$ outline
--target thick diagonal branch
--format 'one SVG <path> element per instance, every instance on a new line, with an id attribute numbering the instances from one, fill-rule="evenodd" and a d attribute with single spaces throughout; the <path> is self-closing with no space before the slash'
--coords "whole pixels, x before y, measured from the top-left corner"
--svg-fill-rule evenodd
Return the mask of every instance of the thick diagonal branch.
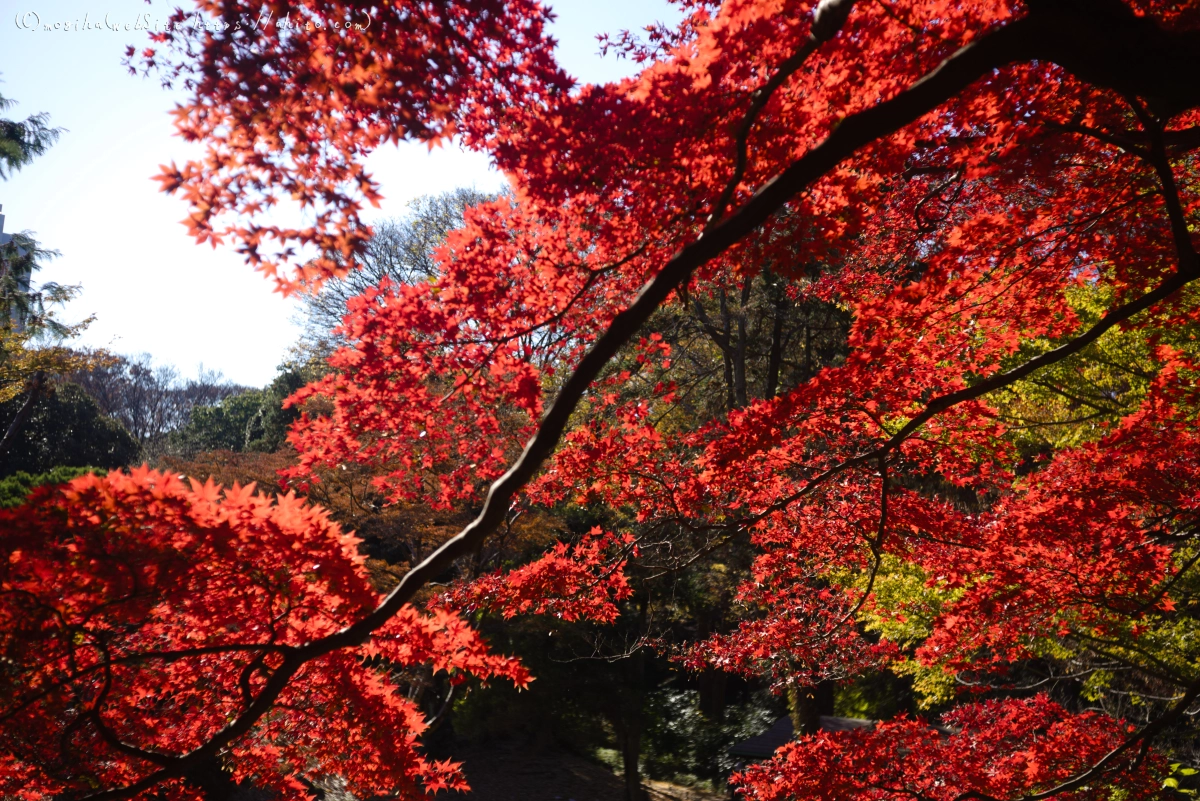
<path id="1" fill-rule="evenodd" d="M 287 652 L 256 697 L 234 721 L 205 744 L 135 783 L 89 796 L 94 799 L 126 799 L 169 778 L 182 776 L 246 733 L 267 713 L 303 664 L 337 650 L 359 644 L 393 617 L 419 590 L 501 525 L 514 498 L 553 452 L 579 402 L 606 364 L 636 333 L 656 309 L 702 265 L 715 258 L 758 227 L 801 192 L 860 149 L 907 126 L 943 104 L 977 80 L 1010 62 L 1041 58 L 1054 60 L 1086 79 L 1106 86 L 1119 78 L 1122 91 L 1136 81 L 1160 81 L 1162 92 L 1133 92 L 1162 97 L 1175 106 L 1200 96 L 1200 81 L 1189 81 L 1195 70 L 1189 61 L 1183 75 L 1160 75 L 1163 65 L 1175 68 L 1187 60 L 1190 43 L 1143 21 L 1132 27 L 1125 24 L 1134 15 L 1115 0 L 1099 0 L 1103 14 L 1076 0 L 1041 0 L 1029 16 L 982 37 L 959 50 L 928 75 L 892 99 L 843 119 L 827 138 L 762 187 L 741 208 L 708 228 L 700 237 L 677 253 L 595 342 L 563 386 L 515 464 L 491 486 L 479 517 L 409 572 L 373 612 L 342 631 Z M 1138 58 L 1137 70 L 1123 69 L 1118 61 Z M 1143 297 L 1146 306 L 1167 295 L 1157 291 Z M 1072 47 L 1062 44 L 1078 38 L 1090 44 Z M 1077 28 L 1075 36 L 1063 36 L 1064 26 Z M 1114 36 L 1120 37 L 1116 51 L 1109 47 Z"/>

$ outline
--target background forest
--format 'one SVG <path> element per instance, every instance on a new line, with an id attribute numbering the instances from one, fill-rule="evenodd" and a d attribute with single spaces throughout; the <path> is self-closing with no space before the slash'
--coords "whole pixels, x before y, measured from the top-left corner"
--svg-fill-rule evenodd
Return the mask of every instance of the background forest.
<path id="1" fill-rule="evenodd" d="M 802 3 L 790 14 L 763 3 L 688 4 L 678 29 L 606 43 L 649 65 L 636 79 L 576 90 L 554 62 L 540 4 L 500 3 L 477 22 L 471 0 L 430 21 L 419 3 L 395 12 L 389 36 L 426 35 L 402 56 L 439 79 L 378 78 L 395 41 L 341 27 L 361 65 L 334 64 L 324 33 L 205 34 L 202 46 L 165 32 L 129 66 L 181 75 L 195 96 L 176 116 L 180 131 L 207 146 L 207 160 L 163 167 L 163 190 L 184 195 L 197 242 L 232 238 L 247 261 L 301 299 L 303 335 L 266 386 L 238 386 L 210 368 L 190 376 L 149 356 L 72 347 L 91 320 L 70 321 L 78 288 L 37 280 L 54 250 L 26 231 L 0 242 L 0 490 L 3 690 L 0 794 L 29 780 L 56 797 L 231 799 L 251 785 L 285 797 L 417 797 L 463 786 L 458 754 L 570 753 L 613 769 L 626 801 L 643 801 L 656 780 L 697 797 L 736 791 L 755 801 L 809 798 L 935 801 L 1137 800 L 1199 793 L 1200 605 L 1199 260 L 1200 18 L 1188 4 L 1039 0 L 1002 13 L 988 3 Z M 357 159 L 397 132 L 427 142 L 458 135 L 504 167 L 513 187 L 496 195 L 466 189 L 418 198 L 403 216 L 365 228 L 357 214 L 378 192 Z M 60 135 L 45 115 L 0 122 L 0 179 L 28 166 Z M 785 721 L 790 741 L 757 766 L 730 748 Z M 292 229 L 260 216 L 286 194 L 313 216 L 311 228 Z M 1090 31 L 1086 47 L 1063 42 L 1063 20 Z M 258 80 L 275 93 L 264 108 L 244 88 Z M 1159 81 L 1164 63 L 1184 79 Z"/>
<path id="2" fill-rule="evenodd" d="M 538 678 L 529 689 L 456 687 L 432 673 L 410 676 L 410 695 L 432 720 L 431 748 L 452 748 L 453 743 L 503 741 L 535 748 L 567 747 L 638 781 L 649 778 L 718 791 L 744 759 L 729 754 L 730 746 L 767 730 L 782 714 L 791 716 L 796 732 L 815 732 L 819 714 L 876 720 L 907 714 L 936 716 L 967 678 L 923 669 L 914 660 L 854 681 L 832 676 L 811 687 L 790 687 L 709 667 L 691 672 L 680 665 L 680 645 L 729 631 L 756 612 L 736 599 L 736 586 L 750 576 L 754 554 L 748 543 L 704 543 L 682 559 L 650 540 L 628 574 L 634 591 L 614 624 L 534 618 L 505 620 L 480 616 L 477 623 L 496 647 L 519 656 Z M 174 366 L 154 364 L 150 356 L 71 351 L 68 328 L 42 334 L 55 358 L 36 385 L 7 377 L 0 426 L 10 433 L 0 463 L 0 506 L 16 506 L 37 486 L 141 464 L 226 486 L 255 483 L 262 492 L 281 493 L 291 489 L 279 473 L 297 462 L 287 432 L 301 410 L 286 399 L 329 371 L 324 358 L 341 343 L 339 327 L 351 299 L 384 280 L 406 285 L 431 279 L 434 254 L 447 233 L 463 225 L 463 209 L 491 198 L 466 189 L 416 200 L 406 216 L 379 224 L 359 270 L 304 297 L 304 336 L 271 383 L 258 389 L 231 384 L 213 369 L 186 379 Z M 738 284 L 707 286 L 684 306 L 661 310 L 650 325 L 670 347 L 677 371 L 675 400 L 660 410 L 663 430 L 695 426 L 796 386 L 846 359 L 850 316 L 845 306 L 815 298 L 792 298 L 766 270 Z M 1084 442 L 1137 405 L 1154 373 L 1145 333 L 1115 333 L 1070 362 L 1006 391 L 1001 406 L 1015 448 L 1031 469 L 1059 448 Z M 995 693 L 1048 691 L 1062 704 L 1147 721 L 1169 697 L 1154 673 L 1177 663 L 1188 647 L 1188 635 L 1164 633 L 1156 651 L 1068 637 L 1038 645 L 1042 653 Z M 478 512 L 472 505 L 438 511 L 419 504 L 389 503 L 371 480 L 385 472 L 344 465 L 306 486 L 307 494 L 359 538 L 375 587 L 383 592 Z M 503 534 L 441 581 L 472 579 L 523 564 L 555 542 L 573 543 L 596 525 L 637 527 L 637 521 L 603 505 L 568 503 L 512 520 Z M 865 628 L 901 642 L 920 640 L 944 598 L 908 568 L 886 565 L 874 584 L 882 609 L 902 614 L 863 613 Z M 899 480 L 921 491 L 951 493 L 966 511 L 987 508 L 988 497 L 914 474 Z M 1177 727 L 1169 748 L 1176 759 L 1195 765 L 1195 733 L 1189 722 Z M 1098 314 L 1105 291 L 1077 289 L 1075 305 L 1084 317 Z M 611 367 L 614 374 L 639 367 L 640 349 L 632 349 Z M 24 335 L 7 328 L 9 338 L 27 336 L 40 322 L 29 316 Z M 1187 329 L 1171 335 L 1180 344 L 1196 339 Z"/>
<path id="3" fill-rule="evenodd" d="M 433 721 L 438 738 L 560 746 L 640 777 L 720 789 L 739 759 L 727 753 L 732 744 L 763 732 L 789 709 L 787 697 L 772 692 L 767 684 L 712 670 L 693 676 L 648 642 L 681 642 L 727 629 L 737 619 L 732 595 L 753 558 L 748 549 L 683 571 L 649 561 L 640 568 L 647 576 L 671 568 L 671 582 L 647 582 L 616 626 L 539 619 L 481 622 L 490 642 L 521 657 L 538 678 L 525 693 L 497 685 L 482 691 L 455 689 L 443 677 L 413 676 L 412 694 Z M 212 369 L 186 379 L 175 366 L 155 364 L 149 355 L 70 351 L 68 339 L 58 346 L 67 369 L 48 373 L 35 391 L 10 380 L 7 400 L 0 404 L 0 427 L 14 432 L 0 460 L 0 506 L 19 506 L 34 487 L 67 480 L 88 471 L 101 472 L 143 465 L 225 485 L 255 483 L 261 491 L 280 493 L 289 489 L 277 474 L 297 461 L 286 435 L 299 410 L 284 403 L 294 392 L 328 372 L 323 358 L 339 343 L 338 330 L 350 299 L 386 279 L 403 284 L 426 280 L 434 273 L 433 253 L 449 231 L 461 226 L 464 207 L 490 199 L 471 189 L 415 200 L 408 215 L 378 225 L 362 269 L 304 298 L 305 334 L 272 383 L 260 388 L 237 386 Z M 693 377 L 674 413 L 693 421 L 709 419 L 809 376 L 844 357 L 848 316 L 830 303 L 790 303 L 767 279 L 694 303 L 692 314 L 664 314 L 659 324 L 688 364 Z M 468 506 L 448 511 L 386 502 L 367 469 L 328 471 L 307 493 L 359 536 L 375 586 L 382 591 L 460 528 L 477 510 Z M 556 541 L 572 542 L 612 513 L 567 503 L 554 513 L 515 521 L 507 535 L 484 548 L 455 578 L 472 578 L 523 563 Z M 837 692 L 829 688 L 822 713 L 874 718 L 916 708 L 908 680 L 882 675 L 878 682 Z"/>

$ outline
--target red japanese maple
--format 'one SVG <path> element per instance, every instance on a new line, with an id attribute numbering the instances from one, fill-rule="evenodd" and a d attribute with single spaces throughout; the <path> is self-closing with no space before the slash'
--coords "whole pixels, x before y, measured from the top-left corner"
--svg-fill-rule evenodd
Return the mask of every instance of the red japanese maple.
<path id="1" fill-rule="evenodd" d="M 230 239 L 287 291 L 348 269 L 368 235 L 358 216 L 379 195 L 360 164 L 373 147 L 400 137 L 459 140 L 492 155 L 516 194 L 475 208 L 442 248 L 436 281 L 371 290 L 350 309 L 332 374 L 293 399 L 328 398 L 332 413 L 303 419 L 291 435 L 302 462 L 291 478 L 302 484 L 319 468 L 353 462 L 386 467 L 390 495 L 445 505 L 482 496 L 480 517 L 416 568 L 376 607 L 335 528 L 291 499 L 273 507 L 238 490 L 224 500 L 147 473 L 44 495 L 6 519 L 6 532 L 5 647 L 23 694 L 7 709 L 5 781 L 43 793 L 118 798 L 181 782 L 201 761 L 226 753 L 241 777 L 294 776 L 311 764 L 385 793 L 431 789 L 453 780 L 410 750 L 420 725 L 362 660 L 373 655 L 525 680 L 513 664 L 488 656 L 450 611 L 461 605 L 610 617 L 628 589 L 615 571 L 634 551 L 626 532 L 601 534 L 516 571 L 440 596 L 432 619 L 408 606 L 418 589 L 500 526 L 511 504 L 578 500 L 629 509 L 640 526 L 751 540 L 761 552 L 741 599 L 764 613 L 688 651 L 689 663 L 764 674 L 783 685 L 847 676 L 895 658 L 894 645 L 868 638 L 858 624 L 885 559 L 899 559 L 957 595 L 916 651 L 926 666 L 989 672 L 1029 657 L 1031 643 L 1067 628 L 1103 637 L 1170 603 L 1176 551 L 1198 520 L 1195 355 L 1165 333 L 1195 326 L 1200 105 L 1200 9 L 1184 0 L 868 0 L 686 2 L 679 29 L 616 42 L 645 67 L 626 82 L 575 88 L 555 64 L 540 4 L 494 0 L 401 2 L 371 7 L 369 27 L 320 24 L 365 14 L 356 4 L 312 0 L 264 7 L 310 25 L 239 27 L 241 4 L 211 0 L 200 7 L 226 27 L 164 34 L 148 57 L 194 92 L 176 124 L 208 148 L 204 161 L 163 170 L 163 187 L 187 197 L 199 241 Z M 866 732 L 805 738 L 739 778 L 750 797 L 1036 799 L 1071 792 L 1151 797 L 1163 779 L 1151 741 L 1200 695 L 1193 682 L 1158 720 L 1137 731 L 1101 715 L 1072 713 L 1044 698 L 964 704 L 945 717 L 946 732 L 901 719 Z M 670 349 L 646 327 L 656 309 L 769 271 L 788 283 L 789 296 L 839 302 L 853 317 L 846 362 L 696 427 L 663 429 L 652 412 L 672 402 Z M 1147 332 L 1153 378 L 1139 409 L 1024 478 L 990 394 L 1061 363 L 1120 327 Z M 365 750 L 351 756 L 294 722 L 342 693 L 371 711 L 336 725 Z M 923 475 L 996 499 L 974 514 L 912 481 Z M 1082 319 L 1070 293 L 1103 283 L 1112 298 L 1097 319 Z M 316 221 L 300 229 L 271 222 L 266 209 L 290 197 Z M 404 732 L 404 751 L 376 757 L 376 725 Z M 633 351 L 640 369 L 604 374 L 610 358 Z M 459 645 L 449 662 L 428 642 L 441 635 Z M 151 594 L 126 603 L 127 585 Z"/>
<path id="2" fill-rule="evenodd" d="M 139 784 L 157 768 L 210 742 L 271 686 L 271 676 L 315 643 L 336 635 L 371 611 L 378 601 L 364 574 L 354 541 L 322 512 L 290 496 L 273 500 L 236 486 L 223 492 L 213 484 L 190 486 L 175 477 L 142 469 L 128 475 L 84 476 L 62 489 L 40 489 L 23 509 L 0 513 L 7 558 L 0 572 L 5 660 L 0 792 L 6 797 L 43 798 Z M 294 681 L 278 690 L 271 708 L 229 746 L 234 776 L 288 794 L 305 791 L 294 776 L 334 774 L 347 778 L 351 791 L 367 796 L 382 786 L 413 794 L 464 784 L 455 764 L 427 762 L 414 748 L 425 723 L 419 711 L 372 662 L 397 667 L 430 664 L 459 683 L 469 675 L 506 678 L 523 686 L 530 678 L 515 660 L 492 655 L 464 620 L 444 609 L 425 614 L 407 605 L 367 638 L 355 637 L 357 647 L 304 656 Z M 179 798 L 197 791 L 177 778 L 166 783 Z"/>

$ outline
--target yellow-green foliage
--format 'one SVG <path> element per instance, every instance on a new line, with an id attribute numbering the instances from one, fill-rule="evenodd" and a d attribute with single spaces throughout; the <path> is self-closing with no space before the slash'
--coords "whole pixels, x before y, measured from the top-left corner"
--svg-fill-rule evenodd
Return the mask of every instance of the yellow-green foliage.
<path id="1" fill-rule="evenodd" d="M 17 331 L 10 326 L 0 326 L 0 402 L 7 401 L 25 392 L 27 382 L 36 374 L 40 372 L 51 376 L 67 374 L 79 370 L 89 369 L 111 360 L 111 356 L 103 352 L 81 352 L 57 345 L 39 345 L 29 333 Z M 71 330 L 82 330 L 82 325 Z"/>
<path id="2" fill-rule="evenodd" d="M 872 631 L 904 648 L 910 647 L 926 639 L 932 631 L 934 621 L 947 605 L 957 600 L 963 594 L 961 589 L 950 590 L 931 583 L 926 573 L 918 566 L 894 556 L 884 555 L 873 585 L 874 604 L 865 605 L 859 616 L 868 631 Z M 861 575 L 854 580 L 854 585 L 860 590 L 865 589 L 869 576 Z"/>
<path id="3" fill-rule="evenodd" d="M 1178 549 L 1174 558 L 1179 572 L 1166 588 L 1165 601 L 1172 609 L 1156 603 L 1141 616 L 1116 618 L 1105 630 L 1074 628 L 1073 638 L 1094 652 L 1180 684 L 1188 684 L 1200 677 L 1200 621 L 1192 614 L 1180 613 L 1180 608 L 1193 607 L 1200 601 L 1200 573 L 1193 564 L 1197 559 L 1200 546 L 1189 544 Z M 1114 677 L 1094 674 L 1085 684 L 1085 691 L 1099 698 Z"/>
<path id="4" fill-rule="evenodd" d="M 1085 680 L 1081 689 L 1081 694 L 1084 699 L 1093 702 L 1097 701 L 1103 696 L 1105 691 L 1111 686 L 1114 676 L 1112 672 L 1103 668 L 1094 672 Z"/>
<path id="5" fill-rule="evenodd" d="M 1157 602 L 1147 603 L 1141 614 L 1124 614 L 1114 611 L 1106 621 L 1083 623 L 1074 615 L 1064 612 L 1058 620 L 1069 633 L 1062 639 L 1043 638 L 1027 643 L 1031 653 L 1043 659 L 1061 662 L 1091 654 L 1110 664 L 1120 664 L 1177 685 L 1188 685 L 1200 677 L 1200 621 L 1179 608 L 1194 607 L 1200 600 L 1200 573 L 1193 564 L 1199 554 L 1194 543 L 1179 548 L 1174 557 L 1179 573 L 1151 597 Z M 1125 674 L 1106 669 L 1096 669 L 1085 677 L 1080 690 L 1081 697 L 1090 703 L 1101 702 L 1110 691 L 1116 691 L 1134 705 L 1145 703 L 1145 699 L 1122 684 Z"/>
<path id="6" fill-rule="evenodd" d="M 911 677 L 913 690 L 917 700 L 918 708 L 924 710 L 948 703 L 953 700 L 956 694 L 957 684 L 954 674 L 940 665 L 926 666 L 913 659 L 906 659 L 893 665 L 891 670 L 898 675 Z"/>
<path id="7" fill-rule="evenodd" d="M 944 609 L 962 596 L 963 589 L 950 589 L 930 581 L 929 577 L 919 566 L 895 556 L 884 555 L 872 588 L 874 602 L 863 607 L 858 616 L 865 629 L 875 633 L 905 649 L 911 649 L 926 639 L 932 632 L 934 622 Z M 956 683 L 954 675 L 939 665 L 925 666 L 912 659 L 903 659 L 892 666 L 892 671 L 898 675 L 910 677 L 920 708 L 925 709 L 953 700 Z M 844 577 L 838 583 L 864 591 L 869 580 L 869 574 L 861 574 L 852 578 Z"/>
<path id="8" fill-rule="evenodd" d="M 1125 663 L 1145 668 L 1149 673 L 1173 677 L 1186 684 L 1194 681 L 1200 673 L 1200 622 L 1182 616 L 1147 621 L 1136 637 L 1132 633 L 1132 624 L 1125 625 L 1114 635 L 1090 637 L 1085 641 L 1095 650 L 1120 659 Z"/>
<path id="9" fill-rule="evenodd" d="M 1152 323 L 1145 328 L 1129 330 L 1118 327 L 1110 330 L 1080 353 L 1041 370 L 1032 377 L 988 397 L 1010 427 L 1010 433 L 1019 448 L 1031 452 L 1075 446 L 1104 436 L 1105 427 L 1138 408 L 1159 368 L 1153 352 L 1155 344 L 1168 345 L 1191 355 L 1200 354 L 1200 333 L 1195 326 L 1172 326 L 1156 330 Z M 1083 327 L 1091 327 L 1113 304 L 1113 289 L 1102 283 L 1077 285 L 1067 290 L 1067 296 Z M 1044 339 L 1026 343 L 1012 361 L 1020 363 L 1052 349 L 1057 343 Z M 1200 292 L 1190 289 L 1184 303 L 1193 304 L 1200 300 Z"/>

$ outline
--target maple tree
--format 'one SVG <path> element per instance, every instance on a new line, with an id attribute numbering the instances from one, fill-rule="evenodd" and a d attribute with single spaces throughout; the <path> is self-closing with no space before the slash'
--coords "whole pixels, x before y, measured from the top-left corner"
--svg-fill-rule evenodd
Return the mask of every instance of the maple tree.
<path id="1" fill-rule="evenodd" d="M 286 476 L 300 489 L 341 466 L 387 467 L 375 486 L 396 502 L 482 503 L 478 517 L 409 570 L 381 600 L 369 590 L 350 540 L 313 508 L 149 473 L 81 479 L 4 514 L 4 680 L 24 690 L 7 707 L 0 784 L 10 794 L 113 798 L 196 792 L 198 771 L 220 758 L 234 773 L 296 795 L 305 776 L 334 772 L 360 791 L 405 795 L 458 784 L 453 766 L 426 763 L 413 748 L 422 723 L 391 689 L 387 663 L 528 680 L 513 661 L 489 655 L 459 613 L 484 610 L 611 619 L 629 589 L 622 572 L 651 547 L 674 549 L 682 566 L 740 540 L 757 549 L 751 577 L 737 589 L 743 619 L 678 654 L 684 665 L 760 674 L 785 690 L 892 666 L 949 700 L 943 731 L 904 717 L 862 732 L 808 735 L 735 779 L 749 797 L 1012 799 L 1157 796 L 1169 770 L 1154 740 L 1183 717 L 1200 693 L 1193 652 L 1197 501 L 1197 254 L 1200 9 L 1174 0 L 873 0 L 684 2 L 681 25 L 608 41 L 644 68 L 625 82 L 576 88 L 554 61 L 545 8 L 531 1 L 401 2 L 373 7 L 366 27 L 358 5 L 324 0 L 262 6 L 310 24 L 244 29 L 240 3 L 208 0 L 201 9 L 221 26 L 164 32 L 139 58 L 192 92 L 176 116 L 180 132 L 205 144 L 203 160 L 163 169 L 162 186 L 187 198 L 198 241 L 229 241 L 288 292 L 343 274 L 370 238 L 361 209 L 380 195 L 361 163 L 371 149 L 404 136 L 483 149 L 510 178 L 514 194 L 469 208 L 428 280 L 380 283 L 350 302 L 329 374 L 292 397 L 326 410 L 303 415 L 290 434 L 301 460 Z M 768 273 L 781 303 L 830 303 L 849 317 L 845 350 L 834 365 L 737 385 L 718 414 L 683 415 L 671 340 L 655 327 L 657 310 L 714 304 Z M 1065 647 L 1121 659 L 1156 680 L 1168 699 L 1142 727 L 1040 696 L 972 699 L 971 686 L 1002 690 L 1004 676 Z M 628 530 L 598 530 L 527 565 L 430 595 L 424 587 L 501 527 L 515 505 L 551 506 L 567 499 L 622 511 Z M 1039 391 L 1067 397 L 1095 387 L 1110 403 L 1083 421 L 1038 404 Z M 284 226 L 271 208 L 291 198 L 313 222 Z M 728 357 L 736 324 L 713 338 Z"/>
<path id="2" fill-rule="evenodd" d="M 38 490 L 25 508 L 5 513 L 11 549 L 5 572 L 6 655 L 25 669 L 6 673 L 5 793 L 32 799 L 68 791 L 83 775 L 102 785 L 137 780 L 140 762 L 163 763 L 166 749 L 194 750 L 240 706 L 261 692 L 290 649 L 339 630 L 374 605 L 377 597 L 365 580 L 353 540 L 322 512 L 287 496 L 276 501 L 236 486 L 221 493 L 214 483 L 190 487 L 174 477 L 143 469 L 129 473 L 79 477 L 64 490 Z M 377 786 L 414 787 L 419 778 L 426 789 L 462 784 L 452 765 L 426 762 L 412 748 L 424 724 L 411 705 L 368 661 L 421 664 L 526 682 L 526 674 L 512 659 L 491 656 L 463 620 L 448 612 L 425 614 L 408 607 L 388 623 L 357 656 L 335 651 L 306 665 L 304 679 L 283 695 L 251 739 L 235 744 L 238 780 L 249 775 L 265 787 L 300 788 L 293 775 L 313 762 L 349 778 L 351 791 Z M 93 536 L 71 536 L 79 528 L 96 532 Z M 72 568 L 82 559 L 90 570 Z M 37 725 L 65 721 L 67 727 Z"/>

